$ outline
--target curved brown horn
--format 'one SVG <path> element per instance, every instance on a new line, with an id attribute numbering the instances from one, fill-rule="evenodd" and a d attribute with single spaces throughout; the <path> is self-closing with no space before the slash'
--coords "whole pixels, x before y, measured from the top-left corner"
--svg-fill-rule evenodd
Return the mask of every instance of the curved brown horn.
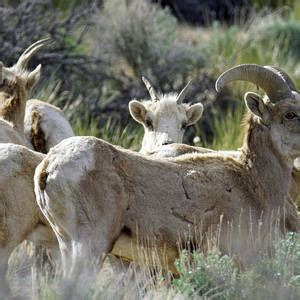
<path id="1" fill-rule="evenodd" d="M 282 76 L 280 76 L 276 70 L 262 66 L 254 64 L 243 64 L 232 68 L 226 71 L 220 75 L 216 82 L 215 88 L 218 93 L 228 82 L 239 80 L 248 81 L 253 83 L 262 88 L 266 93 L 271 102 L 276 102 L 285 98 L 294 98 L 294 97 L 289 86 Z"/>
<path id="2" fill-rule="evenodd" d="M 51 42 L 52 41 L 51 38 L 46 38 L 36 42 L 27 48 L 22 54 L 19 58 L 16 64 L 17 67 L 21 69 L 26 69 L 27 66 L 29 61 L 34 54 L 40 49 Z"/>
<path id="3" fill-rule="evenodd" d="M 181 104 L 185 97 L 192 82 L 192 80 L 190 80 L 182 90 L 178 96 L 177 96 L 176 100 L 177 104 Z"/>
<path id="4" fill-rule="evenodd" d="M 159 99 L 153 87 L 147 79 L 143 76 L 142 79 L 150 95 L 152 101 L 159 101 Z"/>
<path id="5" fill-rule="evenodd" d="M 281 75 L 287 83 L 289 87 L 292 91 L 297 91 L 297 89 L 291 77 L 284 71 L 280 68 L 279 67 L 271 66 L 264 66 L 267 68 L 271 68 L 275 70 L 275 71 L 279 73 L 280 77 Z"/>

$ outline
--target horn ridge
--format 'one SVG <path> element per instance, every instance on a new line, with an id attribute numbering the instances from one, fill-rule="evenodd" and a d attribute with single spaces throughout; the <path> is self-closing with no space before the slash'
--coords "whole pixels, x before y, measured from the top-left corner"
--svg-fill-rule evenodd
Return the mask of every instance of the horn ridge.
<path id="1" fill-rule="evenodd" d="M 185 97 L 192 82 L 192 80 L 189 80 L 189 81 L 181 91 L 177 97 L 176 100 L 177 104 L 181 104 Z"/>
<path id="2" fill-rule="evenodd" d="M 144 83 L 150 95 L 152 101 L 159 101 L 159 99 L 155 90 L 149 81 L 146 77 L 142 76 L 142 80 Z"/>
<path id="3" fill-rule="evenodd" d="M 277 102 L 283 99 L 288 97 L 292 98 L 294 97 L 288 84 L 284 78 L 275 69 L 269 68 L 255 64 L 243 64 L 234 67 L 222 73 L 217 80 L 215 87 L 218 93 L 226 84 L 230 82 L 239 80 L 246 81 L 253 83 L 264 90 L 271 102 Z"/>
<path id="4" fill-rule="evenodd" d="M 285 80 L 292 91 L 297 91 L 297 89 L 294 83 L 294 82 L 290 76 L 284 71 L 279 67 L 273 66 L 264 66 L 267 68 L 271 68 L 275 70 L 279 75 L 283 77 L 284 81 Z"/>
<path id="5" fill-rule="evenodd" d="M 39 40 L 28 47 L 21 55 L 18 60 L 16 64 L 17 67 L 21 69 L 26 69 L 26 68 L 31 57 L 40 49 L 46 45 L 51 43 L 52 41 L 52 39 L 50 38 L 47 38 Z"/>

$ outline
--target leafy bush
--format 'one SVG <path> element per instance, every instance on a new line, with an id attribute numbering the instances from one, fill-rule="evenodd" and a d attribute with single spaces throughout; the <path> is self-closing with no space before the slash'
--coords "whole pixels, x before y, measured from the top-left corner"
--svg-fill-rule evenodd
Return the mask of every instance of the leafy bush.
<path id="1" fill-rule="evenodd" d="M 221 299 L 228 296 L 228 290 L 234 286 L 236 279 L 237 270 L 234 266 L 232 259 L 227 256 L 222 256 L 217 250 L 212 250 L 205 255 L 199 252 L 193 252 L 191 255 L 188 251 L 183 251 L 180 256 L 180 259 L 176 262 L 176 266 L 179 272 L 179 278 L 174 280 L 173 285 L 181 292 L 189 297 L 198 295 L 199 296 L 209 297 L 219 295 Z"/>
<path id="2" fill-rule="evenodd" d="M 102 58 L 106 61 L 105 72 L 109 73 L 111 77 L 104 81 L 102 87 L 103 95 L 100 103 L 98 103 L 100 113 L 114 112 L 114 118 L 119 120 L 128 117 L 127 102 L 133 98 L 150 98 L 141 80 L 141 76 L 146 76 L 158 90 L 161 89 L 165 92 L 178 91 L 184 86 L 190 77 L 197 78 L 203 69 L 204 65 L 204 57 L 189 44 L 181 42 L 177 36 L 177 22 L 167 9 L 162 10 L 159 5 L 155 5 L 144 1 L 134 0 L 129 2 L 123 1 L 105 1 L 104 7 L 95 18 L 96 28 L 91 41 L 95 56 Z M 209 88 L 200 82 L 195 80 L 194 89 L 190 92 L 191 97 L 196 97 Z"/>
<path id="3" fill-rule="evenodd" d="M 176 289 L 188 297 L 194 296 L 210 297 L 220 299 L 299 299 L 300 295 L 300 234 L 290 233 L 283 238 L 274 243 L 273 254 L 261 253 L 252 264 L 248 266 L 242 271 L 236 268 L 232 258 L 220 255 L 216 250 L 211 250 L 205 255 L 202 253 L 196 252 L 190 253 L 186 251 L 182 252 L 180 258 L 175 264 L 180 274 L 179 278 L 174 280 L 173 285 Z"/>
<path id="4" fill-rule="evenodd" d="M 286 62 L 287 58 L 290 59 L 299 60 L 300 58 L 299 47 L 300 49 L 300 25 L 299 20 L 297 20 L 292 16 L 285 18 L 277 15 L 277 16 L 268 17 L 263 20 L 258 25 L 256 21 L 253 26 L 250 28 L 250 32 L 255 31 L 253 38 L 254 42 L 260 43 L 272 51 L 279 51 L 279 56 L 283 62 Z"/>
<path id="5" fill-rule="evenodd" d="M 206 254 L 196 251 L 192 252 L 185 250 L 181 252 L 180 257 L 175 263 L 180 276 L 170 281 L 166 278 L 160 278 L 154 283 L 149 272 L 144 272 L 132 266 L 127 270 L 121 271 L 112 270 L 110 263 L 106 262 L 100 272 L 96 266 L 94 272 L 86 269 L 75 281 L 62 279 L 58 272 L 53 278 L 47 271 L 34 277 L 34 273 L 30 268 L 30 264 L 24 264 L 24 257 L 21 256 L 19 269 L 12 269 L 8 276 L 15 295 L 22 295 L 22 299 L 30 299 L 34 297 L 38 299 L 62 299 L 64 294 L 65 299 L 189 299 L 226 299 L 230 300 L 247 299 L 300 299 L 300 233 L 289 233 L 285 236 L 273 242 L 274 247 L 256 256 L 253 261 L 242 269 L 239 270 L 231 256 L 223 255 L 215 249 L 209 250 Z"/>
<path id="6" fill-rule="evenodd" d="M 43 78 L 48 78 L 39 86 L 46 86 L 49 78 L 60 81 L 60 85 L 51 101 L 64 109 L 70 119 L 77 127 L 86 128 L 92 122 L 95 126 L 92 132 L 99 136 L 98 129 L 105 128 L 110 119 L 118 126 L 132 128 L 134 133 L 137 126 L 128 113 L 128 102 L 133 98 L 143 99 L 149 97 L 141 79 L 142 74 L 148 77 L 155 87 L 163 92 L 178 91 L 184 86 L 188 79 L 194 79 L 188 100 L 192 102 L 201 100 L 205 105 L 205 112 L 199 124 L 188 129 L 184 142 L 192 143 L 195 134 L 201 137 L 202 143 L 214 147 L 222 147 L 223 142 L 213 142 L 216 126 L 213 120 L 221 120 L 228 110 L 233 111 L 232 115 L 240 114 L 234 112 L 236 106 L 234 99 L 242 97 L 241 87 L 249 86 L 234 84 L 235 95 L 228 97 L 228 92 L 218 95 L 213 108 L 209 105 L 215 100 L 214 80 L 224 69 L 239 63 L 255 63 L 282 66 L 300 84 L 299 50 L 299 25 L 292 12 L 285 14 L 277 13 L 266 16 L 264 12 L 242 26 L 233 25 L 227 28 L 216 23 L 194 42 L 179 32 L 177 22 L 168 9 L 164 9 L 148 1 L 133 0 L 129 1 L 103 1 L 103 6 L 92 5 L 88 1 L 69 9 L 61 8 L 56 1 L 25 0 L 14 6 L 0 6 L 1 43 L 0 56 L 6 65 L 12 64 L 24 48 L 37 39 L 49 35 L 54 39 L 55 43 L 51 48 L 43 49 L 33 60 L 32 64 L 43 63 Z M 239 124 L 230 124 L 236 128 L 225 138 L 232 141 L 238 136 Z M 35 92 L 32 96 L 38 96 L 42 93 Z M 74 1 L 77 5 L 81 1 Z M 195 36 L 199 32 L 195 29 Z M 219 129 L 225 124 L 220 124 Z"/>

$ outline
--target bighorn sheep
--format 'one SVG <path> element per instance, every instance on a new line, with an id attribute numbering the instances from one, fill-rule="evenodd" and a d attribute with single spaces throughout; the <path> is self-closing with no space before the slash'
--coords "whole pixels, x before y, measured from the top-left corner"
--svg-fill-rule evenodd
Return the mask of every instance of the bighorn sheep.
<path id="1" fill-rule="evenodd" d="M 22 146 L 5 143 L 0 143 L 0 166 L 3 171 L 0 177 L 0 189 L 1 193 L 0 202 L 0 293 L 3 297 L 4 289 L 8 289 L 4 280 L 7 267 L 8 258 L 15 247 L 25 240 L 30 241 L 36 246 L 42 246 L 52 250 L 56 250 L 58 245 L 56 238 L 47 222 L 41 213 L 35 199 L 33 180 L 35 168 L 45 155 L 32 151 Z M 26 114 L 28 114 L 27 123 L 25 117 L 25 134 L 36 129 L 33 133 L 39 135 L 41 131 L 46 134 L 41 137 L 41 143 L 33 143 L 35 150 L 40 152 L 47 151 L 58 142 L 63 139 L 73 135 L 73 131 L 60 110 L 54 106 L 37 100 L 29 100 L 27 103 Z M 37 141 L 37 136 L 31 136 L 31 140 Z M 43 148 L 38 148 L 41 144 Z M 20 251 L 24 250 L 24 246 Z"/>
<path id="2" fill-rule="evenodd" d="M 75 135 L 70 124 L 66 118 L 61 110 L 57 107 L 48 103 L 40 101 L 35 99 L 27 100 L 26 106 L 25 117 L 24 122 L 25 138 L 29 147 L 35 150 L 43 153 L 47 153 L 51 148 L 60 142 L 64 139 Z"/>
<path id="3" fill-rule="evenodd" d="M 151 100 L 141 101 L 133 100 L 129 102 L 129 111 L 134 120 L 143 125 L 144 129 L 144 134 L 142 142 L 142 147 L 140 153 L 157 157 L 172 157 L 189 152 L 201 151 L 202 149 L 182 144 L 183 136 L 187 127 L 193 125 L 201 118 L 203 111 L 203 105 L 199 103 L 192 105 L 187 104 L 183 102 L 192 81 L 189 81 L 179 94 L 171 93 L 164 95 L 157 93 L 147 78 L 141 77 L 150 95 Z M 127 243 L 128 239 L 126 235 L 122 235 L 119 239 L 119 243 Z M 131 240 L 132 247 L 135 248 L 139 246 L 138 240 Z M 130 255 L 124 253 L 114 253 L 121 257 L 127 259 Z M 211 150 L 205 149 L 207 153 Z"/>
<path id="4" fill-rule="evenodd" d="M 267 94 L 269 100 L 264 100 L 257 94 L 251 92 L 245 93 L 245 102 L 250 111 L 247 123 L 248 127 L 243 147 L 237 159 L 213 153 L 205 154 L 188 154 L 180 157 L 161 160 L 143 156 L 111 145 L 101 140 L 91 137 L 73 137 L 65 140 L 51 150 L 36 169 L 34 181 L 37 201 L 44 215 L 51 225 L 58 239 L 65 271 L 75 271 L 80 265 L 82 257 L 86 261 L 109 253 L 118 243 L 118 238 L 124 229 L 130 237 L 143 239 L 148 238 L 155 240 L 158 245 L 166 245 L 175 251 L 179 241 L 183 243 L 195 237 L 195 232 L 206 234 L 211 231 L 218 230 L 219 246 L 224 252 L 231 251 L 243 259 L 247 252 L 247 244 L 250 232 L 259 232 L 263 236 L 271 229 L 269 222 L 276 211 L 281 230 L 299 231 L 299 222 L 295 206 L 289 197 L 293 160 L 300 155 L 300 95 L 296 92 L 279 72 L 271 68 L 248 64 L 235 67 L 223 73 L 216 82 L 217 92 L 230 81 L 243 80 L 249 81 L 261 87 Z M 229 230 L 239 238 L 228 243 Z"/>
<path id="5" fill-rule="evenodd" d="M 45 153 L 53 146 L 58 143 L 63 139 L 74 135 L 72 128 L 59 109 L 52 105 L 36 100 L 31 100 L 27 101 L 28 94 L 40 77 L 41 65 L 37 66 L 35 70 L 31 72 L 26 71 L 28 64 L 32 56 L 41 48 L 50 43 L 51 40 L 47 38 L 36 42 L 26 49 L 13 67 L 7 68 L 0 62 L 0 142 L 10 142 L 18 144 L 26 144 L 36 150 Z M 24 139 L 24 128 L 25 132 L 26 142 Z"/>
<path id="6" fill-rule="evenodd" d="M 11 68 L 4 67 L 2 61 L 0 64 L 0 142 L 10 142 L 18 144 L 25 144 L 24 137 L 24 119 L 26 100 L 30 91 L 40 78 L 41 65 L 38 65 L 33 71 L 29 72 L 27 69 L 28 64 L 32 56 L 40 49 L 49 43 L 50 39 L 44 39 L 38 41 L 27 48 L 19 58 L 16 64 Z"/>
<path id="7" fill-rule="evenodd" d="M 13 67 L 7 68 L 0 62 L 0 142 L 6 144 L 0 144 L 0 163 L 3 171 L 0 180 L 1 191 L 0 212 L 0 277 L 1 286 L 5 284 L 4 277 L 7 266 L 7 260 L 13 248 L 26 238 L 36 241 L 40 240 L 39 244 L 44 244 L 48 242 L 46 235 L 50 236 L 51 242 L 55 243 L 56 239 L 49 227 L 41 224 L 46 224 L 46 220 L 35 217 L 38 215 L 42 217 L 34 200 L 33 177 L 35 168 L 42 158 L 41 154 L 28 151 L 24 147 L 14 146 L 6 143 L 12 143 L 24 145 L 26 144 L 24 137 L 24 121 L 25 107 L 29 92 L 39 79 L 40 75 L 41 65 L 37 66 L 35 70 L 30 73 L 27 69 L 28 64 L 32 56 L 40 49 L 49 43 L 51 39 L 45 39 L 36 42 L 26 49 Z M 34 235 L 28 236 L 35 226 L 36 230 Z"/>
<path id="8" fill-rule="evenodd" d="M 0 168 L 2 171 L 0 175 L 0 290 L 1 296 L 5 295 L 4 289 L 8 289 L 5 280 L 5 276 L 7 268 L 9 256 L 15 247 L 25 240 L 31 241 L 36 245 L 41 245 L 48 248 L 57 248 L 57 240 L 48 223 L 43 216 L 36 202 L 34 192 L 33 179 L 35 168 L 45 155 L 31 150 L 24 146 L 7 143 L 0 143 Z"/>
<path id="9" fill-rule="evenodd" d="M 179 94 L 170 93 L 165 95 L 158 94 L 148 80 L 144 76 L 142 79 L 148 89 L 151 99 L 147 101 L 141 101 L 133 100 L 129 102 L 129 111 L 134 120 L 135 120 L 143 125 L 145 131 L 140 152 L 144 154 L 150 154 L 158 149 L 163 145 L 174 143 L 182 143 L 184 133 L 187 127 L 197 122 L 200 118 L 203 112 L 203 105 L 200 103 L 190 105 L 183 103 L 185 97 L 191 82 L 190 80 L 188 83 Z"/>
<path id="10" fill-rule="evenodd" d="M 151 101 L 141 101 L 133 100 L 129 102 L 129 110 L 133 118 L 144 126 L 145 131 L 140 152 L 144 154 L 150 154 L 157 157 L 174 157 L 189 153 L 205 153 L 212 152 L 213 150 L 205 148 L 186 145 L 182 144 L 181 145 L 185 127 L 195 123 L 200 119 L 203 112 L 203 107 L 201 103 L 195 104 L 190 107 L 182 102 L 189 88 L 191 81 L 187 84 L 177 97 L 175 93 L 162 96 L 157 94 L 154 88 L 146 78 L 142 77 L 151 97 Z M 293 182 L 291 190 L 292 197 L 296 202 L 300 194 L 300 171 L 295 167 L 293 170 Z M 227 155 L 236 158 L 240 155 L 239 151 L 220 151 L 217 153 Z M 274 69 L 283 74 L 290 84 L 293 83 L 292 79 L 284 72 L 280 68 L 274 67 L 269 67 Z M 193 120 L 186 121 L 190 116 Z"/>

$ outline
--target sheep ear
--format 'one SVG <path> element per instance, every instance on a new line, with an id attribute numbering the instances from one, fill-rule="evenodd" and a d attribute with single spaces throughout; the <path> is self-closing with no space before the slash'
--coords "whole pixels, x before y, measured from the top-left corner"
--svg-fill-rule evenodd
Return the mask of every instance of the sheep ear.
<path id="1" fill-rule="evenodd" d="M 252 92 L 249 92 L 245 94 L 244 98 L 246 105 L 250 111 L 265 123 L 268 124 L 270 121 L 270 114 L 269 110 L 267 106 L 264 102 L 261 96 L 257 94 Z"/>
<path id="2" fill-rule="evenodd" d="M 187 110 L 187 126 L 189 126 L 196 123 L 201 117 L 204 109 L 202 104 L 201 103 L 197 103 L 195 104 L 190 106 Z"/>
<path id="3" fill-rule="evenodd" d="M 30 72 L 27 78 L 27 82 L 26 85 L 28 90 L 31 90 L 34 86 L 39 80 L 41 75 L 41 64 L 40 64 L 31 72 Z"/>
<path id="4" fill-rule="evenodd" d="M 136 100 L 133 100 L 129 102 L 129 109 L 130 113 L 133 118 L 133 119 L 142 124 L 146 123 L 145 122 L 146 115 L 147 111 L 144 105 L 140 102 Z"/>

